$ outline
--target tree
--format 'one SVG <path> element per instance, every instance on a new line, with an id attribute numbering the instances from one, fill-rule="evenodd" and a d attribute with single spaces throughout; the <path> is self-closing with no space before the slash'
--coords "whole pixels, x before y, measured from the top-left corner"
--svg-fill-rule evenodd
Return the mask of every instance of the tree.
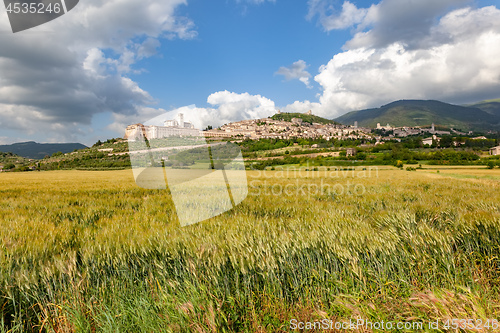
<path id="1" fill-rule="evenodd" d="M 365 160 L 367 156 L 366 153 L 362 152 L 361 152 L 356 155 L 356 159 L 361 160 Z"/>
<path id="2" fill-rule="evenodd" d="M 448 148 L 453 146 L 453 137 L 448 135 L 444 135 L 443 137 L 442 135 L 439 145 L 444 148 Z"/>

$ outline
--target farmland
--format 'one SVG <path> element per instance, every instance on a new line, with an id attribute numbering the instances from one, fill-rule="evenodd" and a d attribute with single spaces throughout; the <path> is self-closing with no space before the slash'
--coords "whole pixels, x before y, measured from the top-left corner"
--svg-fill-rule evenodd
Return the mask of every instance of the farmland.
<path id="1" fill-rule="evenodd" d="M 410 172 L 386 166 L 339 170 L 320 166 L 313 171 L 292 169 L 257 171 L 248 171 L 249 195 L 238 207 L 215 218 L 184 228 L 180 227 L 169 191 L 141 189 L 135 185 L 131 170 L 109 171 L 60 171 L 0 174 L 0 332 L 288 332 L 291 320 L 312 321 L 328 318 L 338 322 L 359 318 L 370 320 L 426 322 L 456 318 L 499 319 L 500 313 L 500 169 L 487 170 L 484 166 L 446 168 L 437 166 Z"/>

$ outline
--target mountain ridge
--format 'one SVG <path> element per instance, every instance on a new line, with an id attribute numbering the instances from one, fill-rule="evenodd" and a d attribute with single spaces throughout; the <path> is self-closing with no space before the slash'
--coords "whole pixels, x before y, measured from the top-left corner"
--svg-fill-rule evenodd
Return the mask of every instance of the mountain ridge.
<path id="1" fill-rule="evenodd" d="M 355 111 L 352 111 L 334 119 L 334 120 L 343 124 L 353 124 L 356 120 L 359 126 L 375 128 L 378 122 L 382 125 L 389 123 L 392 126 L 398 127 L 405 126 L 428 126 L 433 123 L 439 125 L 461 130 L 473 130 L 477 131 L 500 130 L 500 103 L 495 101 L 487 102 L 480 102 L 466 106 L 455 105 L 435 100 L 399 100 L 384 105 L 378 108 L 374 108 Z M 488 112 L 480 107 L 486 108 L 489 107 Z"/>
<path id="2" fill-rule="evenodd" d="M 34 159 L 43 159 L 47 155 L 51 156 L 53 154 L 58 152 L 67 153 L 77 150 L 87 148 L 86 146 L 80 143 L 38 143 L 34 141 L 29 141 L 25 142 L 21 142 L 8 145 L 0 145 L 0 152 L 9 153 L 9 152 L 20 156 L 25 158 Z"/>

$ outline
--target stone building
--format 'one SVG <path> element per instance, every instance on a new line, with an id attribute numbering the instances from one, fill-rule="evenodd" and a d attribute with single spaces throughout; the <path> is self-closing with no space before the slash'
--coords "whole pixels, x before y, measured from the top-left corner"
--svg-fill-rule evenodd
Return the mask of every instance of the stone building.
<path id="1" fill-rule="evenodd" d="M 152 125 L 146 126 L 142 124 L 137 124 L 128 126 L 126 130 L 125 139 L 142 136 L 145 137 L 149 140 L 154 139 L 158 139 L 177 136 L 178 137 L 197 136 L 201 136 L 201 131 L 195 128 L 193 124 L 189 122 L 184 121 L 184 117 L 182 113 L 178 113 L 178 120 L 167 120 L 164 122 L 164 126 L 158 126 Z"/>
<path id="2" fill-rule="evenodd" d="M 490 148 L 490 155 L 500 155 L 500 146 L 495 146 L 497 147 Z"/>

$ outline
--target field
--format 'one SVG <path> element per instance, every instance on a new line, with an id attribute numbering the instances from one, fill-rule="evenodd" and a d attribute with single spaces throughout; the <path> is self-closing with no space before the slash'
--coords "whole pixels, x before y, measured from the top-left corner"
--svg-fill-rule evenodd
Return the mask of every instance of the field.
<path id="1" fill-rule="evenodd" d="M 61 171 L 0 174 L 0 332 L 289 332 L 291 320 L 315 322 L 327 318 L 337 322 L 361 319 L 375 321 L 430 322 L 455 318 L 487 321 L 500 318 L 500 169 L 436 168 L 408 172 L 391 167 L 359 167 L 354 170 L 319 169 L 314 171 L 292 169 L 248 172 L 249 196 L 236 208 L 217 217 L 185 228 L 180 227 L 170 195 L 167 191 L 141 189 L 135 185 L 131 170 L 94 172 L 88 171 Z"/>

